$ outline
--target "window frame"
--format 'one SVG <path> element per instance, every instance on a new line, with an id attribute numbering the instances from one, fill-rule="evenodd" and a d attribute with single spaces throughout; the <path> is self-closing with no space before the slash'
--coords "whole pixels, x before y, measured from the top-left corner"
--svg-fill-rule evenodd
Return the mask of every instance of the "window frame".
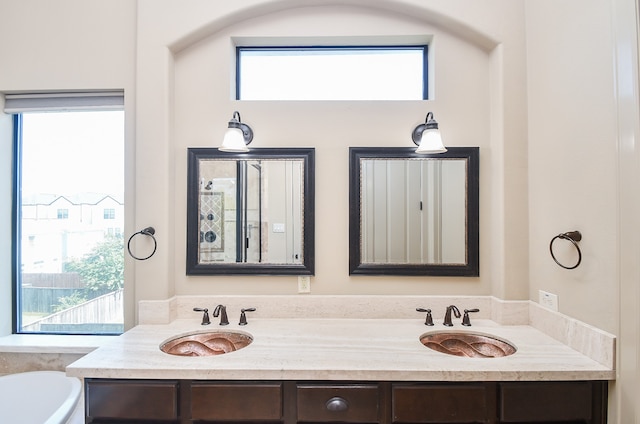
<path id="1" fill-rule="evenodd" d="M 12 306 L 11 310 L 12 322 L 12 334 L 21 334 L 19 327 L 20 321 L 18 316 L 19 312 L 18 306 L 22 300 L 21 291 L 18 287 L 18 282 L 20 281 L 21 265 L 21 250 L 19 242 L 22 238 L 22 226 L 18 224 L 20 217 L 20 207 L 21 197 L 18 188 L 22 187 L 21 177 L 22 173 L 20 157 L 20 152 L 22 148 L 22 134 L 23 130 L 21 113 L 13 114 L 13 153 L 12 162 L 13 160 L 12 202 L 11 215 L 12 223 L 11 227 L 12 245 L 11 253 L 12 257 L 11 275 L 12 293 Z"/>
<path id="2" fill-rule="evenodd" d="M 121 331 L 90 332 L 86 331 L 71 332 L 61 331 L 22 331 L 22 292 L 21 287 L 22 279 L 21 275 L 22 271 L 22 217 L 21 213 L 22 203 L 22 154 L 23 150 L 24 120 L 23 114 L 30 112 L 54 112 L 119 111 L 125 112 L 122 92 L 119 100 L 104 106 L 89 105 L 88 107 L 63 107 L 59 109 L 43 109 L 25 107 L 25 110 L 15 110 L 5 107 L 5 113 L 12 114 L 13 133 L 12 138 L 12 162 L 13 170 L 12 174 L 11 215 L 11 246 L 11 334 L 31 335 L 102 336 L 118 336 L 126 331 L 126 324 L 123 320 L 124 327 Z M 123 314 L 126 314 L 125 308 L 126 304 L 123 298 Z M 109 102 L 118 96 L 107 96 Z M 126 140 L 122 148 L 126 150 Z"/>
<path id="3" fill-rule="evenodd" d="M 422 84 L 423 82 L 422 95 L 422 100 L 429 100 L 429 65 L 428 61 L 429 51 L 429 43 L 421 43 L 417 44 L 370 44 L 358 45 L 354 44 L 336 45 L 243 45 L 235 45 L 235 100 L 242 101 L 241 94 L 241 51 L 295 51 L 299 50 L 320 51 L 339 51 L 352 50 L 356 51 L 377 50 L 412 50 L 421 49 L 423 57 L 422 65 L 423 73 Z M 307 101 L 313 101 L 317 99 L 310 99 Z M 375 101 L 385 101 L 383 100 L 372 100 Z"/>

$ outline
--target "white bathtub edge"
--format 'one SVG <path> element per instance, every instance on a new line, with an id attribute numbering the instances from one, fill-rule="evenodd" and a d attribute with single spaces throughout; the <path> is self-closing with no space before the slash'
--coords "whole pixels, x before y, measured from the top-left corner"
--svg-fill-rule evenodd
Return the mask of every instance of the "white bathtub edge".
<path id="1" fill-rule="evenodd" d="M 82 389 L 82 384 L 79 378 L 73 377 L 65 376 L 71 384 L 71 390 L 68 397 L 66 399 L 60 406 L 49 418 L 44 424 L 66 424 L 73 414 L 79 401 Z M 52 372 L 58 372 L 57 370 Z M 61 372 L 59 373 L 63 374 L 65 373 Z"/>

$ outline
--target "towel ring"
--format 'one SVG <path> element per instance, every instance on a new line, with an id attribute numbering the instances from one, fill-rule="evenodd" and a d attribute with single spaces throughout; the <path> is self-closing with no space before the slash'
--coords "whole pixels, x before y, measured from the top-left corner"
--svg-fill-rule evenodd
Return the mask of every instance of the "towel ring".
<path id="1" fill-rule="evenodd" d="M 155 254 L 157 247 L 157 241 L 154 236 L 156 230 L 152 227 L 147 227 L 133 234 L 129 239 L 127 245 L 127 249 L 130 256 L 137 260 L 146 260 L 150 258 Z M 131 250 L 130 245 L 133 238 L 139 234 L 147 235 L 152 238 L 154 243 L 154 247 L 152 253 L 146 257 L 141 258 L 134 255 Z"/>
<path id="2" fill-rule="evenodd" d="M 582 259 L 581 251 L 578 245 L 578 242 L 581 241 L 582 237 L 581 233 L 578 231 L 572 231 L 570 232 L 562 233 L 552 238 L 549 247 L 551 256 L 556 263 L 563 268 L 568 269 L 573 269 L 577 268 L 580 264 Z M 570 241 L 576 249 L 578 254 L 578 259 L 576 264 L 572 266 L 566 266 L 559 262 L 556 258 L 553 251 L 553 244 L 556 239 L 562 239 Z"/>

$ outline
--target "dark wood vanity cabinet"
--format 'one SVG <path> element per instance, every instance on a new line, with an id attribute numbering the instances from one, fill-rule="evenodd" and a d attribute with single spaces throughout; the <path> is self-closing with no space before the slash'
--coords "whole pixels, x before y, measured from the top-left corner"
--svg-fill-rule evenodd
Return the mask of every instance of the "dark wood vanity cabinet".
<path id="1" fill-rule="evenodd" d="M 400 424 L 437 423 L 465 423 L 580 424 L 605 424 L 607 419 L 607 381 L 577 381 L 555 382 L 485 382 L 453 383 L 394 383 L 392 399 L 393 410 L 392 422 Z"/>
<path id="2" fill-rule="evenodd" d="M 493 424 L 506 423 L 539 424 L 606 424 L 607 398 L 607 381 L 529 382 L 368 382 L 308 381 L 220 381 L 172 380 L 85 379 L 85 403 L 86 423 L 179 423 L 224 423 L 228 424 L 247 423 L 354 423 L 369 424 L 476 423 Z"/>
<path id="3" fill-rule="evenodd" d="M 328 383 L 297 383 L 295 396 L 296 400 L 296 422 L 307 423 L 333 422 L 356 423 L 375 423 L 383 421 L 381 404 L 385 402 L 381 397 L 380 383 L 356 383 L 352 384 Z"/>
<path id="4" fill-rule="evenodd" d="M 235 423 L 244 422 L 261 423 L 274 423 L 283 422 L 283 406 L 285 402 L 283 398 L 283 382 L 250 382 L 179 380 L 85 379 L 85 423 L 107 423 L 130 424 L 153 423 L 213 423 L 220 422 Z"/>
<path id="5" fill-rule="evenodd" d="M 398 383 L 392 385 L 392 423 L 491 423 L 495 422 L 496 388 L 495 383 L 420 383 L 408 384 Z"/>
<path id="6" fill-rule="evenodd" d="M 504 382 L 499 384 L 499 396 L 498 400 L 500 423 L 593 423 L 604 424 L 607 420 L 607 382 L 575 381 L 571 382 L 539 382 L 535 384 L 524 382 Z"/>
<path id="7" fill-rule="evenodd" d="M 283 383 L 279 382 L 267 383 L 251 383 L 193 381 L 183 383 L 190 388 L 190 402 L 184 407 L 186 413 L 190 408 L 190 412 L 182 416 L 189 416 L 194 422 L 238 422 L 242 421 L 261 422 L 281 422 L 283 417 Z"/>
<path id="8" fill-rule="evenodd" d="M 180 411 L 179 398 L 180 381 L 176 380 L 145 380 L 85 379 L 85 414 L 87 423 L 96 422 L 134 423 L 138 420 L 147 420 L 151 422 L 178 422 Z"/>

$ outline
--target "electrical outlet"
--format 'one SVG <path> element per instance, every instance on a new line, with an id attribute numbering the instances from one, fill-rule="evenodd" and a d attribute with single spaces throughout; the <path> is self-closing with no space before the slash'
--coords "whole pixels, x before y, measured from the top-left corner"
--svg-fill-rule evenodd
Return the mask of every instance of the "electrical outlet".
<path id="1" fill-rule="evenodd" d="M 310 293 L 310 277 L 308 276 L 298 276 L 298 293 Z"/>
<path id="2" fill-rule="evenodd" d="M 541 290 L 539 290 L 539 303 L 543 306 L 549 309 L 554 311 L 558 311 L 558 295 L 554 294 Z"/>

